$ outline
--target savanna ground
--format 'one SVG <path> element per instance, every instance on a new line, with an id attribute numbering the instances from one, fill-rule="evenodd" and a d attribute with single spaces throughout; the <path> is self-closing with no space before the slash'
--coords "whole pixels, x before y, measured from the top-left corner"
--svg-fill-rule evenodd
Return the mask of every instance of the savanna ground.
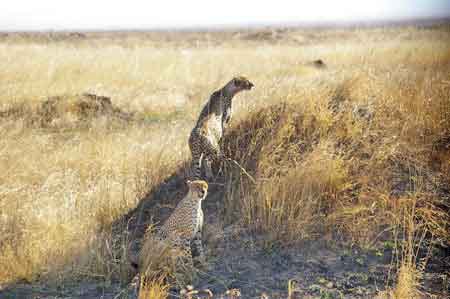
<path id="1" fill-rule="evenodd" d="M 2 34 L 0 38 L 0 298 L 132 298 L 126 287 L 134 274 L 128 263 L 128 252 L 141 245 L 146 226 L 162 222 L 186 190 L 184 182 L 190 157 L 187 140 L 198 114 L 210 94 L 236 75 L 246 75 L 256 87 L 235 97 L 232 123 L 225 139 L 225 150 L 256 179 L 256 183 L 235 166 L 224 167 L 212 185 L 204 206 L 206 220 L 204 236 L 207 252 L 207 266 L 196 273 L 191 283 L 198 289 L 207 288 L 219 295 L 232 288 L 240 289 L 243 298 L 348 298 L 445 298 L 449 295 L 450 143 L 450 25 L 330 29 L 281 29 L 205 32 Z M 161 280 L 146 286 L 147 298 L 163 298 L 178 291 Z"/>

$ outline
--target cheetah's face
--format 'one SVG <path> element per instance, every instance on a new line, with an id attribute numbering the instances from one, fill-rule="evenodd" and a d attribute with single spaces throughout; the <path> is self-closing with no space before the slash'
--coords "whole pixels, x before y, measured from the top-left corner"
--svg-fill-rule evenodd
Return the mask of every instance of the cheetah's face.
<path id="1" fill-rule="evenodd" d="M 197 198 L 204 200 L 206 196 L 207 195 L 208 185 L 205 181 L 201 180 L 197 180 L 193 181 L 187 181 L 187 183 L 189 187 L 190 193 Z"/>
<path id="2" fill-rule="evenodd" d="M 242 76 L 238 76 L 238 77 L 233 78 L 232 83 L 234 87 L 237 92 L 244 90 L 248 90 L 253 89 L 251 88 L 255 85 L 246 78 Z"/>

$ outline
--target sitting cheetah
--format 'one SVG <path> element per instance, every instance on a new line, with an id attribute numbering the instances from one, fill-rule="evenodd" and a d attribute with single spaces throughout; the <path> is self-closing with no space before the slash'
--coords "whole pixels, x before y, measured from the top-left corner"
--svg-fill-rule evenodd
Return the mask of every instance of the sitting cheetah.
<path id="1" fill-rule="evenodd" d="M 220 148 L 221 141 L 225 128 L 231 120 L 232 106 L 232 99 L 238 93 L 244 90 L 250 90 L 254 85 L 249 80 L 242 76 L 234 78 L 230 81 L 222 88 L 211 95 L 209 100 L 202 110 L 196 125 L 192 131 L 189 138 L 189 145 L 192 155 L 192 164 L 191 169 L 193 174 L 193 178 L 200 179 L 201 175 L 202 161 L 206 161 L 209 171 L 207 178 L 212 176 L 210 162 L 220 162 L 223 158 L 223 154 Z"/>
<path id="2" fill-rule="evenodd" d="M 191 243 L 201 259 L 203 260 L 204 256 L 201 237 L 203 225 L 203 213 L 201 203 L 206 197 L 208 188 L 208 185 L 205 181 L 199 180 L 187 181 L 189 188 L 188 194 L 183 198 L 177 206 L 174 211 L 161 228 L 158 234 L 161 238 L 174 242 L 174 244 L 179 245 L 186 249 L 190 252 Z"/>
<path id="3" fill-rule="evenodd" d="M 188 257 L 192 258 L 191 245 L 197 254 L 200 261 L 204 262 L 204 256 L 201 237 L 203 224 L 203 212 L 201 206 L 201 202 L 206 198 L 208 187 L 208 185 L 205 181 L 199 180 L 187 181 L 189 188 L 188 194 L 180 201 L 170 216 L 156 234 L 156 238 L 162 240 L 169 241 L 170 244 L 179 248 L 188 253 Z M 144 258 L 142 255 L 148 253 L 147 250 L 142 250 L 140 259 Z"/>
<path id="4" fill-rule="evenodd" d="M 139 256 L 130 256 L 131 265 L 136 269 L 140 267 L 139 272 L 133 279 L 128 288 L 137 293 L 147 278 L 147 274 L 155 273 L 167 267 L 164 260 L 167 257 L 171 258 L 172 253 L 170 250 L 168 256 L 164 253 L 168 249 L 175 249 L 179 252 L 181 251 L 191 267 L 194 266 L 194 254 L 201 264 L 205 261 L 201 238 L 203 223 L 203 212 L 201 207 L 201 203 L 207 196 L 208 185 L 205 181 L 200 180 L 186 181 L 189 188 L 187 195 L 179 202 L 175 209 L 159 230 L 155 234 L 151 234 L 145 241 L 141 249 Z M 192 253 L 191 248 L 195 250 Z"/>

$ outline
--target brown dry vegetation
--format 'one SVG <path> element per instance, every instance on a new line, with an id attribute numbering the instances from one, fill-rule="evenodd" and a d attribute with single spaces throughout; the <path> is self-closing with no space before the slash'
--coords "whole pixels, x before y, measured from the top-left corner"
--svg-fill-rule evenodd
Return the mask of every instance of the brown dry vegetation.
<path id="1" fill-rule="evenodd" d="M 96 279 L 127 282 L 130 273 L 125 254 L 131 241 L 126 234 L 119 238 L 112 233 L 111 224 L 138 204 L 139 200 L 189 159 L 187 137 L 204 102 L 212 91 L 237 74 L 247 75 L 255 84 L 255 89 L 236 97 L 232 125 L 225 140 L 225 150 L 257 179 L 256 185 L 234 168 L 227 171 L 228 184 L 224 196 L 224 222 L 237 223 L 265 236 L 267 241 L 294 247 L 299 241 L 323 239 L 340 244 L 355 244 L 370 249 L 387 240 L 397 240 L 399 268 L 398 288 L 391 293 L 399 298 L 419 285 L 419 273 L 415 276 L 418 246 L 449 245 L 450 143 L 450 36 L 448 25 L 431 29 L 397 28 L 330 30 L 290 30 L 267 35 L 209 33 L 197 36 L 199 42 L 180 38 L 165 42 L 132 35 L 129 39 L 85 38 L 78 42 L 7 37 L 0 41 L 0 170 L 0 286 L 23 280 L 53 282 Z M 111 97 L 113 110 L 82 117 L 78 103 L 86 92 Z M 43 102 L 57 95 L 62 104 L 53 110 L 49 121 Z M 164 295 L 167 289 L 156 279 L 154 291 Z M 309 62 L 322 58 L 327 68 L 317 68 Z"/>

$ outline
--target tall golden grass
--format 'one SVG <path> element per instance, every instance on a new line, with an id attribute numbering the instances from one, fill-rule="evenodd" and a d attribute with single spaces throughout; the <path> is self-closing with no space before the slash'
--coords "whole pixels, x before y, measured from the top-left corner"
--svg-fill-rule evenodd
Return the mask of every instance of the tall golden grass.
<path id="1" fill-rule="evenodd" d="M 242 192 L 248 195 L 245 201 L 240 198 L 242 193 L 238 193 L 235 204 L 241 204 L 248 224 L 258 229 L 275 234 L 277 239 L 293 241 L 322 235 L 327 232 L 361 245 L 369 247 L 385 235 L 379 235 L 383 227 L 388 230 L 395 228 L 403 202 L 400 198 L 406 194 L 419 197 L 416 213 L 432 229 L 432 234 L 444 243 L 448 242 L 448 215 L 446 211 L 448 191 L 448 150 L 440 151 L 436 146 L 449 132 L 449 108 L 448 95 L 449 89 L 445 84 L 445 71 L 433 70 L 433 77 L 423 77 L 418 82 L 416 76 L 408 79 L 375 78 L 359 73 L 336 82 L 331 80 L 317 90 L 311 87 L 301 100 L 293 99 L 284 103 L 263 108 L 238 124 L 227 139 L 228 153 L 246 167 L 253 170 L 259 180 L 258 185 Z M 436 89 L 423 89 L 426 84 L 435 85 Z M 407 100 L 398 96 L 404 93 L 409 95 Z M 436 79 L 436 83 L 425 82 Z"/>
<path id="2" fill-rule="evenodd" d="M 237 74 L 247 75 L 255 84 L 256 89 L 236 97 L 232 125 L 225 141 L 226 151 L 257 178 L 256 186 L 230 169 L 232 183 L 226 196 L 233 203 L 226 206 L 246 225 L 267 235 L 270 240 L 291 244 L 301 240 L 325 237 L 371 247 L 384 238 L 390 238 L 409 205 L 407 198 L 415 199 L 414 217 L 436 241 L 448 244 L 448 203 L 444 195 L 449 184 L 450 156 L 447 139 L 450 134 L 450 46 L 447 41 L 450 35 L 446 27 L 425 30 L 409 28 L 313 32 L 311 41 L 306 33 L 294 31 L 286 33 L 290 39 L 306 43 L 253 41 L 234 39 L 219 45 L 165 44 L 102 42 L 84 43 L 19 41 L 0 42 L 0 112 L 0 169 L 0 284 L 41 279 L 51 282 L 72 279 L 125 280 L 129 278 L 124 254 L 130 239 L 114 240 L 110 224 L 136 205 L 143 195 L 169 175 L 189 157 L 187 137 L 203 104 L 211 92 Z M 87 126 L 78 127 L 66 123 L 67 118 L 50 128 L 28 123 L 27 118 L 34 117 L 39 105 L 50 96 L 80 94 L 86 92 L 110 96 L 115 107 L 139 116 L 118 127 L 108 116 L 95 119 Z M 307 63 L 319 57 L 326 62 L 327 69 L 317 69 Z"/>

